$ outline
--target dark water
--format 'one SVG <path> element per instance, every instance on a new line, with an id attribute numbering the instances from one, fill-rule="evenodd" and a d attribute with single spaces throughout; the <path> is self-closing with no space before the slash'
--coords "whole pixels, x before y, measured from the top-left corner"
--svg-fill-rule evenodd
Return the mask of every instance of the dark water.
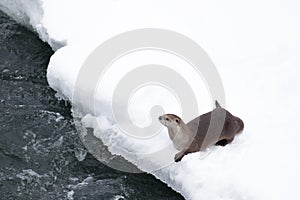
<path id="1" fill-rule="evenodd" d="M 19 25 L 0 11 L 0 133 L 0 199 L 183 199 L 180 195 L 150 175 L 144 174 L 128 174 L 111 169 L 100 163 L 86 151 L 79 138 L 74 127 L 70 110 L 70 105 L 55 98 L 55 93 L 48 85 L 46 79 L 46 68 L 50 57 L 53 53 L 50 47 L 41 41 L 34 33 Z"/>

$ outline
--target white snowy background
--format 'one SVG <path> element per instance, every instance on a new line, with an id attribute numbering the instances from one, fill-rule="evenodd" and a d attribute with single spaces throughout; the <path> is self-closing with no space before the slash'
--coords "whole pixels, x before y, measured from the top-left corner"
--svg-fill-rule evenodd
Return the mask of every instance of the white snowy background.
<path id="1" fill-rule="evenodd" d="M 298 199 L 300 164 L 299 158 L 300 150 L 299 122 L 300 83 L 299 78 L 300 68 L 300 2 L 295 0 L 262 0 L 242 1 L 234 0 L 222 1 L 212 0 L 208 1 L 198 0 L 181 1 L 177 0 L 100 0 L 0 0 L 0 8 L 24 24 L 34 29 L 43 40 L 50 44 L 56 52 L 52 57 L 48 69 L 48 81 L 51 86 L 67 99 L 71 99 L 77 73 L 83 61 L 93 48 L 114 35 L 137 28 L 162 28 L 177 31 L 191 38 L 204 48 L 216 65 L 224 85 L 226 97 L 226 108 L 244 120 L 245 130 L 231 145 L 216 148 L 204 159 L 200 159 L 199 153 L 190 154 L 180 162 L 158 171 L 154 172 L 155 176 L 165 182 L 188 199 L 253 199 L 257 200 L 278 199 Z M 133 143 L 117 133 L 113 138 L 120 144 L 126 145 L 131 144 L 133 150 L 140 145 Z M 124 157 L 135 163 L 144 158 L 130 157 L 124 153 Z M 83 119 L 92 124 L 92 116 L 88 115 Z M 203 111 L 211 108 L 204 106 Z M 117 150 L 111 153 L 123 153 Z M 108 122 L 105 128 L 110 129 Z"/>

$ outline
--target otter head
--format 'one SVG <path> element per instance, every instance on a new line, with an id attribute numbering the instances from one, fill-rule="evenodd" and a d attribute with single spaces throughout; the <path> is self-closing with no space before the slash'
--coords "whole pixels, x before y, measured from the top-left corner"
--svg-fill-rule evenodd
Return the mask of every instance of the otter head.
<path id="1" fill-rule="evenodd" d="M 160 123 L 167 127 L 168 128 L 179 128 L 182 122 L 181 118 L 173 114 L 165 114 L 161 116 L 159 116 L 158 120 L 159 118 Z"/>
<path id="2" fill-rule="evenodd" d="M 164 115 L 163 115 L 158 118 L 161 124 L 167 127 L 168 129 L 169 136 L 173 143 L 175 148 L 180 151 L 185 148 L 189 146 L 191 142 L 190 141 L 190 131 L 183 121 L 182 122 L 181 118 L 173 114 L 166 114 Z"/>

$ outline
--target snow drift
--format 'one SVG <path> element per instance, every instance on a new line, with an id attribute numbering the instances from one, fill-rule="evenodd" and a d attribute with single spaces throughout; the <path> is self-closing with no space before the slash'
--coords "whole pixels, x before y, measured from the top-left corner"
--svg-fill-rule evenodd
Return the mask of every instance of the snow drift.
<path id="1" fill-rule="evenodd" d="M 97 0 L 23 0 L 13 1 L 0 0 L 1 8 L 20 22 L 25 24 L 37 32 L 42 39 L 50 44 L 56 51 L 50 62 L 47 75 L 50 86 L 56 90 L 60 96 L 71 102 L 77 75 L 83 62 L 96 46 L 117 34 L 134 29 L 153 27 L 177 31 L 191 38 L 203 47 L 215 63 L 222 78 L 226 94 L 226 108 L 244 120 L 246 129 L 233 143 L 225 147 L 216 147 L 210 150 L 210 154 L 203 159 L 202 153 L 189 154 L 179 163 L 173 163 L 161 169 L 153 171 L 147 171 L 148 160 L 138 151 L 148 151 L 160 145 L 169 143 L 167 135 L 162 134 L 157 138 L 155 144 L 140 141 L 126 136 L 119 131 L 107 115 L 105 103 L 99 107 L 99 115 L 90 112 L 91 105 L 85 105 L 83 93 L 81 103 L 83 107 L 79 110 L 73 105 L 83 127 L 94 127 L 94 135 L 101 139 L 112 154 L 120 155 L 136 165 L 139 169 L 152 173 L 188 199 L 294 199 L 297 195 L 300 163 L 297 159 L 300 149 L 298 142 L 300 138 L 297 125 L 298 120 L 300 85 L 298 79 L 300 59 L 300 39 L 299 3 L 291 1 L 259 1 L 243 2 L 232 0 L 224 2 L 218 1 L 198 1 L 194 0 L 186 2 L 170 0 L 166 1 L 145 1 L 131 0 L 125 1 Z M 210 110 L 209 97 L 203 95 L 202 112 Z M 166 112 L 181 112 L 176 103 L 164 108 Z M 142 94 L 148 96 L 160 97 L 152 89 Z M 143 60 L 144 56 L 136 56 L 138 62 L 151 62 Z M 176 152 L 172 147 L 169 152 L 171 160 Z M 134 105 L 139 106 L 142 102 L 136 101 Z"/>

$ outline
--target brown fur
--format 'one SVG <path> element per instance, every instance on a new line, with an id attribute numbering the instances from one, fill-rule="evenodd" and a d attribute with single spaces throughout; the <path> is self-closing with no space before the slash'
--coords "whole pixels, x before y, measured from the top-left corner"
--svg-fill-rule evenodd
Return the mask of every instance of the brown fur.
<path id="1" fill-rule="evenodd" d="M 175 155 L 175 160 L 176 162 L 180 161 L 186 154 L 190 153 L 204 150 L 209 147 L 213 145 L 220 145 L 224 146 L 232 142 L 236 134 L 237 134 L 243 131 L 244 125 L 243 121 L 240 118 L 236 117 L 226 110 L 219 105 L 216 100 L 216 108 L 212 111 L 202 115 L 192 120 L 186 124 L 181 120 L 181 118 L 173 114 L 167 114 L 160 117 L 159 119 L 163 125 L 167 126 L 170 138 L 173 142 L 176 148 L 181 151 Z M 167 123 L 166 119 L 172 120 L 171 122 Z M 177 119 L 176 123 L 173 122 Z"/>

